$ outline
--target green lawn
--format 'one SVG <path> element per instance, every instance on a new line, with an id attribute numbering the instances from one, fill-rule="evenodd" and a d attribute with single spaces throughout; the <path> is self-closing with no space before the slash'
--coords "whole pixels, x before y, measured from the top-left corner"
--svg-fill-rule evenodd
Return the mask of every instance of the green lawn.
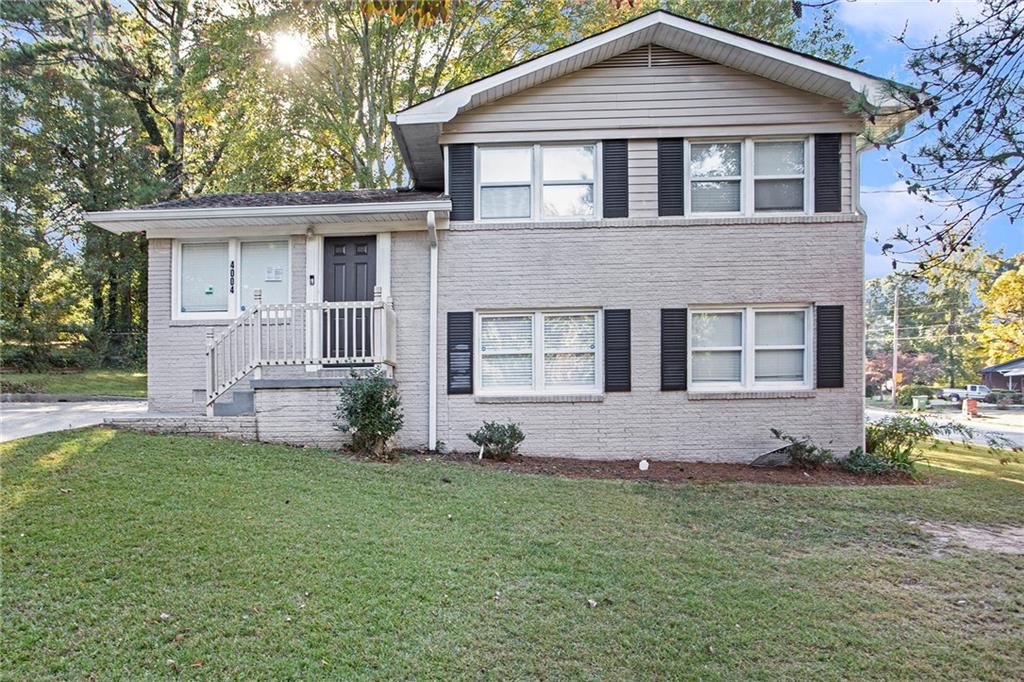
<path id="1" fill-rule="evenodd" d="M 1021 679 L 1024 675 L 1024 557 L 935 545 L 913 521 L 1024 525 L 1024 467 L 997 468 L 949 445 L 932 461 L 981 473 L 944 472 L 954 483 L 911 487 L 799 487 L 739 484 L 664 485 L 533 476 L 418 459 L 388 465 L 348 461 L 324 451 L 91 429 L 0 444 L 4 483 L 2 494 L 3 621 L 0 662 L 8 679 L 115 679 L 148 677 L 274 678 L 781 679 Z"/>
<path id="2" fill-rule="evenodd" d="M 146 398 L 146 386 L 147 376 L 145 372 L 115 369 L 87 370 L 75 373 L 49 373 L 25 372 L 0 374 L 0 382 L 3 392 L 14 392 L 60 394 L 102 395 Z"/>

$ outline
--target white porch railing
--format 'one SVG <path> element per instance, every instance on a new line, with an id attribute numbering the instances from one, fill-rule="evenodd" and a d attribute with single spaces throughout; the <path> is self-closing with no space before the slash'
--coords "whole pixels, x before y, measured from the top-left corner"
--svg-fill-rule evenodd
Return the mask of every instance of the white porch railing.
<path id="1" fill-rule="evenodd" d="M 391 302 L 382 300 L 380 287 L 376 287 L 374 301 L 261 304 L 259 291 L 255 292 L 255 305 L 217 336 L 212 329 L 207 331 L 207 403 L 208 409 L 224 393 L 246 376 L 262 367 L 296 365 L 385 365 L 394 368 L 397 319 Z"/>

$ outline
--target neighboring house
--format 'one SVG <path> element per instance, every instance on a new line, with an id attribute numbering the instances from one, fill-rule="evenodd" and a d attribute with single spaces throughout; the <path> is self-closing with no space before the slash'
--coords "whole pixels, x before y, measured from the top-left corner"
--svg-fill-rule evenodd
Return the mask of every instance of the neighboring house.
<path id="1" fill-rule="evenodd" d="M 982 383 L 992 389 L 1006 389 L 1024 392 L 1024 357 L 980 369 Z"/>
<path id="2" fill-rule="evenodd" d="M 877 107 L 876 130 L 896 127 L 882 79 L 660 11 L 443 94 L 392 116 L 392 126 L 416 189 L 211 195 L 88 216 L 92 222 L 115 232 L 144 231 L 149 239 L 149 405 L 149 428 L 221 432 L 273 441 L 334 445 L 337 387 L 351 367 L 384 366 L 401 390 L 405 419 L 400 445 L 471 449 L 465 434 L 487 420 L 520 422 L 526 435 L 524 453 L 583 457 L 745 461 L 775 447 L 768 430 L 774 427 L 844 452 L 863 443 L 863 250 L 865 218 L 858 201 L 858 158 L 865 122 L 847 103 L 861 92 Z"/>

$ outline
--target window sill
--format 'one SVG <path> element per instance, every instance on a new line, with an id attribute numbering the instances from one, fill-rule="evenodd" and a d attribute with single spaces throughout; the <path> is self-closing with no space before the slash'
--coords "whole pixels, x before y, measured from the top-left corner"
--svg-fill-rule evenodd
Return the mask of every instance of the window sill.
<path id="1" fill-rule="evenodd" d="M 592 394 L 544 394 L 503 396 L 491 395 L 474 395 L 475 403 L 486 404 L 511 404 L 534 403 L 577 403 L 586 402 L 595 403 L 604 401 L 604 394 L 600 393 Z"/>
<path id="2" fill-rule="evenodd" d="M 754 391 L 692 391 L 687 394 L 689 400 L 698 401 L 723 400 L 747 400 L 770 399 L 810 399 L 816 397 L 816 392 L 812 389 L 794 389 L 796 390 Z"/>

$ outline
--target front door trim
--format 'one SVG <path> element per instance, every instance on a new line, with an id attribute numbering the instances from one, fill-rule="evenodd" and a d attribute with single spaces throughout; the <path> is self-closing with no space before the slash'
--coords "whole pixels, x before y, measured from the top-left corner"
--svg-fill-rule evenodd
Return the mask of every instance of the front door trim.
<path id="1" fill-rule="evenodd" d="M 309 229 L 306 234 L 306 273 L 305 278 L 306 302 L 324 302 L 323 274 L 325 237 L 338 236 L 348 236 L 352 233 L 347 231 L 334 234 L 324 234 L 316 233 Z M 392 236 L 391 232 L 383 232 L 375 233 L 368 231 L 361 236 L 376 235 L 376 284 L 381 287 L 384 300 L 391 298 L 391 266 Z M 312 372 L 322 369 L 321 365 L 307 365 L 306 370 Z M 319 345 L 319 338 L 314 335 L 307 342 Z"/>

